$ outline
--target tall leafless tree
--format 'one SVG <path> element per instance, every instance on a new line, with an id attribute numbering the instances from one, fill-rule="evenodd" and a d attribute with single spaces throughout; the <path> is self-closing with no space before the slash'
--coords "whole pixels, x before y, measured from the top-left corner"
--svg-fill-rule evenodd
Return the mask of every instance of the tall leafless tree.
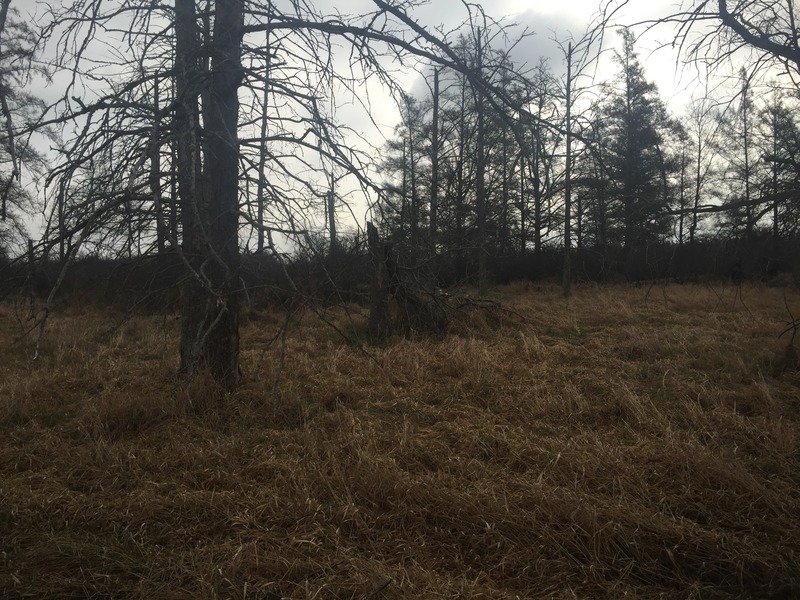
<path id="1" fill-rule="evenodd" d="M 294 0 L 278 5 L 268 0 L 176 0 L 173 4 L 154 4 L 148 0 L 76 0 L 68 5 L 43 5 L 41 41 L 51 46 L 55 66 L 68 74 L 63 96 L 52 108 L 48 122 L 71 130 L 50 180 L 58 191 L 58 226 L 49 230 L 55 240 L 113 240 L 106 233 L 115 225 L 153 227 L 154 248 L 160 247 L 158 225 L 164 193 L 174 186 L 160 186 L 165 176 L 175 183 L 171 206 L 178 208 L 180 228 L 170 231 L 184 266 L 181 316 L 181 370 L 189 374 L 204 368 L 228 390 L 235 385 L 239 375 L 240 229 L 253 228 L 272 253 L 280 253 L 274 234 L 303 245 L 315 215 L 323 214 L 331 168 L 351 179 L 347 186 L 380 192 L 368 175 L 372 159 L 363 139 L 346 137 L 355 133 L 335 119 L 335 105 L 330 101 L 332 90 L 345 90 L 369 112 L 369 98 L 358 93 L 364 83 L 373 79 L 398 93 L 399 87 L 382 65 L 386 56 L 405 62 L 411 55 L 460 74 L 488 111 L 502 113 L 511 125 L 523 108 L 440 36 L 424 29 L 408 13 L 416 2 L 392 3 L 374 0 L 374 9 L 361 14 L 322 13 L 309 3 Z M 107 157 L 114 162 L 106 178 L 97 180 L 95 172 Z M 159 154 L 163 165 L 157 166 L 156 152 L 170 145 L 175 151 Z M 129 231 L 141 238 L 133 227 L 120 235 L 130 248 Z M 336 51 L 339 44 L 350 47 L 349 56 Z M 153 102 L 156 81 L 162 94 Z M 263 99 L 269 90 L 269 111 Z"/>

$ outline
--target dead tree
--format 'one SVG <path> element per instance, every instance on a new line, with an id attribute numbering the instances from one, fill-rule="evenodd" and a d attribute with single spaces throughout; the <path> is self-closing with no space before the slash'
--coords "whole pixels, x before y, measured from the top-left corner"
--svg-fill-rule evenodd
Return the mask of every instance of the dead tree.
<path id="1" fill-rule="evenodd" d="M 390 332 L 389 311 L 389 291 L 388 264 L 391 259 L 391 246 L 385 242 L 381 242 L 377 229 L 370 221 L 367 228 L 369 253 L 373 264 L 373 272 L 371 284 L 371 292 L 369 326 L 369 331 L 372 338 L 377 340 L 385 338 Z"/>
<path id="2" fill-rule="evenodd" d="M 371 222 L 367 224 L 369 250 L 373 265 L 369 327 L 370 335 L 375 339 L 384 339 L 396 331 L 408 335 L 415 331 L 440 333 L 446 330 L 448 324 L 447 309 L 436 293 L 426 292 L 416 276 L 416 269 L 404 269 L 399 266 L 391 244 L 380 239 L 377 229 Z M 392 307 L 396 317 L 392 320 Z"/>

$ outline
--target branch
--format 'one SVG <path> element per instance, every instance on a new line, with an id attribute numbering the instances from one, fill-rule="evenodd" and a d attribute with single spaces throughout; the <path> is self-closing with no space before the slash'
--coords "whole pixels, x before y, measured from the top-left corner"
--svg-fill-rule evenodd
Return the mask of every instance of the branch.
<path id="1" fill-rule="evenodd" d="M 727 0 L 718 0 L 718 4 L 719 16 L 723 24 L 738 34 L 740 38 L 748 44 L 775 56 L 794 62 L 800 70 L 800 51 L 772 41 L 765 35 L 757 35 L 750 30 L 733 15 L 729 11 L 727 5 Z"/>

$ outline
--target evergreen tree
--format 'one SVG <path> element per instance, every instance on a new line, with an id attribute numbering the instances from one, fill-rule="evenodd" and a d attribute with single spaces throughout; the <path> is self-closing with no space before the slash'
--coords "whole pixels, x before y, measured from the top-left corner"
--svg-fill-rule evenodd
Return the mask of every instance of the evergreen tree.
<path id="1" fill-rule="evenodd" d="M 796 103 L 781 90 L 777 88 L 764 107 L 758 113 L 758 121 L 756 125 L 756 142 L 764 165 L 757 185 L 764 203 L 758 215 L 770 213 L 772 220 L 772 234 L 775 239 L 797 235 L 800 222 L 800 133 L 800 125 L 796 118 Z"/>
<path id="2" fill-rule="evenodd" d="M 401 121 L 395 128 L 395 138 L 387 142 L 383 164 L 384 172 L 392 178 L 385 187 L 387 193 L 383 208 L 384 227 L 388 229 L 396 242 L 401 242 L 412 256 L 420 244 L 420 230 L 424 226 L 423 219 L 426 212 L 424 205 L 429 198 L 430 170 L 428 160 L 425 114 L 425 108 L 421 102 L 409 94 L 403 94 L 400 109 Z"/>
<path id="3" fill-rule="evenodd" d="M 675 123 L 671 120 L 654 84 L 646 79 L 644 70 L 634 46 L 635 38 L 629 30 L 623 29 L 621 33 L 623 44 L 621 52 L 617 52 L 615 58 L 620 70 L 613 83 L 608 89 L 608 95 L 601 109 L 605 141 L 602 151 L 605 167 L 612 184 L 613 216 L 615 220 L 614 241 L 622 244 L 627 256 L 632 249 L 665 239 L 670 230 L 669 206 L 671 201 L 670 188 L 673 166 L 668 150 L 669 138 L 676 133 Z"/>

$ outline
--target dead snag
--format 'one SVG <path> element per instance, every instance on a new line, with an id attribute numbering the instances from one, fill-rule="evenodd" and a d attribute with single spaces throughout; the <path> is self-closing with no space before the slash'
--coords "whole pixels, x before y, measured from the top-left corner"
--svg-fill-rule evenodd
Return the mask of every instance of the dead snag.
<path id="1" fill-rule="evenodd" d="M 373 274 L 371 288 L 371 297 L 369 323 L 369 333 L 375 339 L 382 339 L 390 334 L 389 307 L 389 279 L 387 266 L 391 259 L 391 248 L 389 243 L 380 241 L 377 229 L 372 223 L 368 221 L 367 226 L 369 252 L 373 263 Z"/>
<path id="2" fill-rule="evenodd" d="M 413 268 L 402 268 L 398 266 L 391 243 L 380 240 L 376 227 L 371 223 L 367 224 L 369 250 L 374 268 L 372 282 L 369 327 L 370 335 L 375 339 L 385 338 L 392 333 L 393 325 L 402 331 L 407 335 L 414 330 L 430 331 L 439 333 L 446 329 L 448 322 L 446 311 L 436 300 L 436 294 L 424 290 Z M 398 316 L 393 324 L 390 313 L 390 303 L 392 299 Z M 424 295 L 430 296 L 431 301 L 425 300 Z"/>

